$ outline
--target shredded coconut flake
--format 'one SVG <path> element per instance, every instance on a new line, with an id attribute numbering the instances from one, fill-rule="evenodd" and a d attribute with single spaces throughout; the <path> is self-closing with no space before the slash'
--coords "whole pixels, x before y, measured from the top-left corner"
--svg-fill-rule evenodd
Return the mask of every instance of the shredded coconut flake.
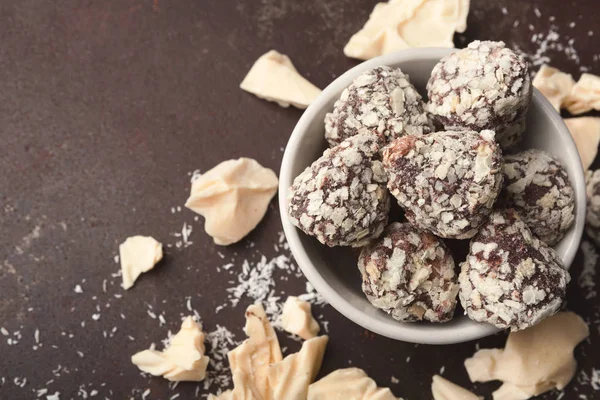
<path id="1" fill-rule="evenodd" d="M 241 343 L 235 339 L 235 335 L 225 327 L 217 324 L 216 329 L 206 334 L 206 340 L 210 362 L 206 377 L 203 383 L 205 391 L 213 387 L 220 389 L 225 389 L 231 385 L 231 376 L 227 359 L 227 353 Z"/>
<path id="2" fill-rule="evenodd" d="M 544 64 L 551 64 L 551 53 L 562 53 L 570 61 L 581 68 L 580 63 L 580 58 L 578 53 L 574 46 L 576 40 L 566 35 L 559 34 L 559 27 L 555 24 L 551 24 L 547 32 L 537 32 L 532 34 L 531 42 L 537 46 L 535 53 L 531 54 L 524 54 L 531 62 L 533 66 L 538 67 Z M 512 47 L 518 49 L 517 45 L 513 43 Z M 532 73 L 536 72 L 537 68 L 532 68 Z M 549 17 L 549 21 L 553 22 L 553 17 Z M 534 30 L 533 25 L 530 25 L 530 30 Z M 535 13 L 538 14 L 539 10 Z"/>
<path id="3" fill-rule="evenodd" d="M 55 392 L 54 394 L 46 396 L 46 400 L 60 400 L 60 392 Z"/>
<path id="4" fill-rule="evenodd" d="M 593 389 L 596 390 L 600 390 L 600 369 L 593 369 L 592 371 L 592 375 L 590 381 L 590 383 Z"/>

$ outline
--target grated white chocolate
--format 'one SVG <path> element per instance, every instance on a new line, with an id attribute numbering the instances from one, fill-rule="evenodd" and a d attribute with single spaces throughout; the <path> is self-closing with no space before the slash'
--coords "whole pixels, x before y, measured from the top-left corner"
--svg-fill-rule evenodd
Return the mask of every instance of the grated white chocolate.
<path id="1" fill-rule="evenodd" d="M 600 246 L 600 170 L 596 170 L 594 171 L 587 171 L 586 176 L 586 195 L 587 199 L 586 218 L 586 222 L 585 229 L 587 234 Z"/>
<path id="2" fill-rule="evenodd" d="M 169 345 L 162 352 L 152 349 L 145 350 L 137 353 L 131 357 L 131 361 L 141 370 L 156 376 L 161 376 L 170 381 L 199 381 L 204 380 L 209 359 L 205 354 L 204 339 L 205 337 L 200 326 L 189 316 L 182 322 L 180 331 L 170 339 Z"/>
<path id="3" fill-rule="evenodd" d="M 536 324 L 555 313 L 562 303 L 570 277 L 556 251 L 536 238 L 513 209 L 493 211 L 488 221 L 471 241 L 470 248 L 466 261 L 462 263 L 459 278 L 460 289 L 459 296 L 463 308 L 472 320 L 489 323 L 499 328 L 509 328 L 513 331 L 525 329 Z"/>
<path id="4" fill-rule="evenodd" d="M 493 380 L 501 380 L 503 384 L 493 395 L 494 400 L 525 399 L 539 395 L 555 388 L 562 391 L 575 375 L 577 364 L 573 354 L 574 347 L 589 336 L 589 330 L 582 318 L 571 312 L 560 312 L 533 327 L 522 331 L 510 333 L 504 349 L 483 349 L 476 352 L 473 357 L 465 360 L 465 367 L 472 382 L 485 382 Z"/>
<path id="5" fill-rule="evenodd" d="M 575 83 L 575 82 L 572 76 L 548 65 L 543 65 L 536 74 L 532 82 L 533 86 L 539 90 L 548 100 L 552 105 L 559 114 L 561 106 L 564 100 L 569 94 Z"/>
<path id="6" fill-rule="evenodd" d="M 362 134 L 347 139 L 339 145 L 325 151 L 323 155 L 296 178 L 288 192 L 288 214 L 292 223 L 306 233 L 317 238 L 320 242 L 328 246 L 347 246 L 360 247 L 379 236 L 387 223 L 390 206 L 390 196 L 385 187 L 386 177 L 381 162 L 375 159 L 380 149 L 380 140 L 376 135 Z"/>
<path id="7" fill-rule="evenodd" d="M 122 272 L 123 288 L 127 290 L 131 288 L 137 279 L 142 273 L 147 272 L 152 269 L 163 257 L 162 244 L 151 237 L 141 236 L 133 236 L 126 239 L 119 247 L 119 258 Z"/>
<path id="8" fill-rule="evenodd" d="M 501 149 L 494 140 L 493 132 L 450 131 L 433 133 L 425 136 L 407 136 L 396 140 L 384 150 L 383 161 L 384 168 L 388 176 L 388 187 L 405 211 L 406 218 L 417 227 L 428 230 L 441 237 L 463 239 L 472 237 L 490 213 L 501 188 L 503 179 L 501 171 L 502 161 Z"/>
<path id="9" fill-rule="evenodd" d="M 402 400 L 394 396 L 390 389 L 377 387 L 376 382 L 367 375 L 363 370 L 356 368 L 337 369 L 336 370 L 312 384 L 309 387 L 307 400 L 337 400 L 341 399 L 348 400 Z"/>
<path id="10" fill-rule="evenodd" d="M 600 110 L 600 76 L 587 73 L 583 73 L 577 83 L 572 87 L 571 91 L 564 101 L 563 104 L 571 114 L 578 115 L 593 110 Z"/>
<path id="11" fill-rule="evenodd" d="M 552 246 L 561 240 L 574 221 L 574 209 L 575 205 L 574 192 L 565 170 L 559 161 L 543 151 L 535 149 L 531 149 L 516 154 L 508 155 L 504 159 L 503 171 L 505 188 L 503 194 L 507 207 L 514 208 L 533 233 L 541 240 L 550 246 Z"/>
<path id="12" fill-rule="evenodd" d="M 442 241 L 428 232 L 421 231 L 407 223 L 392 223 L 384 230 L 384 235 L 361 251 L 358 262 L 358 266 L 362 276 L 362 289 L 370 302 L 376 307 L 388 313 L 395 319 L 401 321 L 416 321 L 425 320 L 433 322 L 445 322 L 452 318 L 457 301 L 458 287 L 457 280 L 454 270 L 455 264 L 452 256 Z"/>
<path id="13" fill-rule="evenodd" d="M 566 118 L 564 121 L 568 128 L 575 142 L 584 170 L 589 169 L 596 157 L 598 152 L 598 147 L 600 144 L 600 117 L 580 117 L 576 118 Z"/>
<path id="14" fill-rule="evenodd" d="M 366 132 L 376 132 L 382 134 L 388 142 L 394 139 L 408 134 L 419 135 L 426 134 L 432 131 L 432 127 L 424 110 L 424 104 L 421 96 L 410 82 L 409 77 L 400 70 L 385 66 L 381 66 L 366 72 L 355 78 L 352 84 L 344 90 L 334 105 L 333 111 L 325 116 L 325 136 L 331 147 L 350 137 Z"/>
<path id="15" fill-rule="evenodd" d="M 286 332 L 294 334 L 306 340 L 313 338 L 317 335 L 320 329 L 319 325 L 312 315 L 311 310 L 311 304 L 294 296 L 289 296 L 284 304 L 281 317 L 281 323 L 282 327 Z"/>
<path id="16" fill-rule="evenodd" d="M 435 121 L 448 130 L 470 130 L 479 131 L 487 129 L 495 131 L 497 140 L 504 150 L 518 144 L 525 127 L 525 119 L 532 93 L 528 64 L 522 56 L 507 48 L 503 42 L 474 41 L 466 48 L 458 51 L 442 59 L 434 68 L 427 86 L 429 100 L 427 110 Z"/>

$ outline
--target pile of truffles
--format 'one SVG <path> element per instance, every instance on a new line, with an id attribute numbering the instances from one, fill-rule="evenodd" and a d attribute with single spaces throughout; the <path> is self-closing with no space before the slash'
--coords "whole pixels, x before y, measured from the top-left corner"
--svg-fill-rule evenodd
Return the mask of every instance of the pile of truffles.
<path id="1" fill-rule="evenodd" d="M 532 93 L 528 65 L 523 58 L 500 42 L 476 42 L 444 58 L 434 67 L 427 86 L 428 103 L 424 101 L 406 74 L 397 68 L 382 66 L 363 73 L 345 90 L 325 119 L 325 137 L 331 148 L 295 179 L 288 195 L 288 214 L 293 224 L 325 245 L 361 247 L 357 265 L 362 277 L 362 289 L 370 303 L 400 321 L 447 322 L 453 318 L 458 301 L 470 319 L 520 331 L 557 312 L 562 302 L 570 277 L 556 251 L 550 247 L 559 242 L 574 221 L 574 193 L 565 170 L 558 160 L 540 150 L 519 150 Z M 470 240 L 468 256 L 457 266 L 444 239 Z M 393 196 L 404 213 L 404 220 L 390 221 L 390 204 Z M 600 192 L 600 177 L 589 180 L 595 195 Z"/>

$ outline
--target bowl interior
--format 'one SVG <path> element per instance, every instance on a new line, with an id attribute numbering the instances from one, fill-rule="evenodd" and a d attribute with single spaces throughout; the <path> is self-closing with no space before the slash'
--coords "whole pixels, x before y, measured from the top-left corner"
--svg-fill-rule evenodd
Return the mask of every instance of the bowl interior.
<path id="1" fill-rule="evenodd" d="M 280 174 L 279 199 L 282 222 L 289 245 L 297 261 L 307 278 L 334 308 L 356 323 L 374 332 L 392 338 L 417 343 L 442 344 L 462 342 L 483 337 L 498 331 L 494 326 L 474 322 L 463 316 L 457 316 L 450 322 L 442 324 L 422 323 L 404 323 L 397 321 L 371 305 L 362 292 L 360 274 L 356 266 L 358 250 L 347 248 L 329 248 L 295 228 L 288 219 L 286 209 L 287 205 L 286 196 L 293 179 L 322 154 L 326 146 L 324 135 L 324 116 L 330 111 L 344 88 L 348 86 L 356 76 L 369 69 L 382 65 L 399 67 L 410 76 L 412 82 L 423 96 L 426 92 L 425 87 L 434 66 L 440 59 L 455 50 L 449 49 L 428 48 L 408 50 L 376 58 L 361 64 L 345 73 L 329 85 L 315 102 L 306 110 L 293 132 L 285 151 Z M 536 148 L 544 150 L 558 158 L 566 168 L 576 195 L 576 220 L 564 239 L 555 247 L 567 267 L 571 264 L 577 250 L 583 229 L 585 209 L 585 186 L 583 172 L 575 145 L 563 121 L 542 95 L 536 90 L 528 113 L 527 130 L 522 148 Z M 454 253 L 456 264 L 464 260 Z"/>

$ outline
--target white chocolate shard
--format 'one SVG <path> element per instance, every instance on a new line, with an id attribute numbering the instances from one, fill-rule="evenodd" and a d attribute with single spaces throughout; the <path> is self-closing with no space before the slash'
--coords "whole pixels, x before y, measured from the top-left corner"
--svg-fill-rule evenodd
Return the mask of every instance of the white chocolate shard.
<path id="1" fill-rule="evenodd" d="M 469 3 L 463 0 L 426 0 L 416 11 L 412 18 L 401 23 L 398 28 L 399 36 L 403 38 L 411 47 L 454 47 L 453 38 L 454 33 L 460 30 L 464 31 L 466 28 L 466 19 L 469 7 Z M 392 0 L 392 4 L 402 4 L 407 0 Z"/>
<path id="2" fill-rule="evenodd" d="M 505 383 L 493 393 L 493 400 L 526 400 L 532 397 L 537 396 L 548 391 L 552 390 L 554 388 L 553 384 L 549 383 L 539 385 L 527 386 L 517 386 L 510 383 Z"/>
<path id="3" fill-rule="evenodd" d="M 320 336 L 308 340 L 303 343 L 301 350 L 297 353 L 289 355 L 282 361 L 271 365 L 269 371 L 269 382 L 272 392 L 272 399 L 301 400 L 306 400 L 309 386 L 315 378 L 321 366 L 326 347 L 328 340 L 328 336 Z"/>
<path id="4" fill-rule="evenodd" d="M 456 32 L 460 33 L 464 33 L 467 28 L 467 20 L 470 8 L 470 0 L 459 0 L 456 9 Z"/>
<path id="5" fill-rule="evenodd" d="M 537 88 L 550 102 L 557 112 L 560 112 L 560 108 L 564 100 L 569 94 L 575 84 L 575 82 L 572 76 L 548 65 L 542 65 L 533 80 L 533 86 Z"/>
<path id="6" fill-rule="evenodd" d="M 503 349 L 481 349 L 474 354 L 471 358 L 465 360 L 465 367 L 471 381 L 474 382 L 485 382 L 495 380 L 496 369 L 498 360 L 500 360 L 503 353 Z"/>
<path id="7" fill-rule="evenodd" d="M 400 400 L 400 398 L 395 397 L 389 388 L 379 388 L 373 379 L 369 378 L 363 370 L 356 368 L 348 368 L 344 369 L 338 369 L 309 386 L 307 400 L 337 400 L 341 399 L 346 400 Z"/>
<path id="8" fill-rule="evenodd" d="M 589 335 L 589 329 L 583 320 L 577 315 L 571 312 L 560 312 L 532 327 L 525 330 L 510 333 L 504 349 L 487 349 L 476 352 L 472 358 L 465 360 L 465 367 L 472 382 L 484 382 L 492 380 L 500 380 L 505 384 L 494 394 L 494 400 L 525 399 L 545 392 L 554 388 L 560 390 L 564 388 L 574 376 L 577 365 L 573 355 L 574 347 Z"/>
<path id="9" fill-rule="evenodd" d="M 321 90 L 299 74 L 292 63 L 289 57 L 274 50 L 271 50 L 259 58 L 254 64 L 242 82 L 240 88 L 255 95 L 260 98 L 278 103 L 282 107 L 288 107 L 292 105 L 300 109 L 304 109 L 321 94 Z"/>
<path id="10" fill-rule="evenodd" d="M 400 23 L 413 17 L 416 10 L 425 0 L 407 0 L 402 6 L 398 5 L 395 6 L 390 3 L 377 3 L 374 8 L 363 28 L 351 37 L 349 41 L 344 48 L 344 54 L 349 57 L 365 60 L 410 47 L 399 35 L 397 28 Z"/>
<path id="11" fill-rule="evenodd" d="M 228 245 L 239 241 L 255 228 L 264 216 L 271 200 L 277 191 L 278 179 L 273 171 L 260 165 L 257 161 L 249 158 L 242 158 L 235 160 L 230 160 L 222 162 L 193 181 L 190 196 L 184 206 L 205 217 L 205 232 L 213 238 L 215 243 L 219 245 Z"/>
<path id="12" fill-rule="evenodd" d="M 249 399 L 250 393 L 257 399 L 270 399 L 272 391 L 269 385 L 269 373 L 270 365 L 282 361 L 282 354 L 276 334 L 267 318 L 264 308 L 259 303 L 248 307 L 246 311 L 246 324 L 244 330 L 249 338 L 228 354 L 234 385 L 232 399 Z"/>
<path id="13" fill-rule="evenodd" d="M 134 236 L 126 239 L 119 247 L 119 256 L 121 267 L 123 284 L 123 288 L 127 290 L 133 286 L 136 280 L 141 274 L 150 270 L 162 259 L 163 255 L 162 248 L 162 244 L 151 237 L 139 236 Z"/>
<path id="14" fill-rule="evenodd" d="M 240 399 L 236 399 L 233 397 L 232 390 L 228 390 L 223 392 L 222 392 L 218 395 L 209 394 L 207 399 L 210 400 L 242 400 Z M 253 400 L 251 399 L 246 399 L 249 400 Z"/>
<path id="15" fill-rule="evenodd" d="M 289 296 L 284 304 L 282 314 L 282 326 L 285 331 L 299 336 L 303 339 L 307 340 L 315 337 L 318 333 L 320 328 L 318 322 L 313 317 L 311 311 L 311 306 L 309 302 L 301 300 L 294 296 Z"/>
<path id="16" fill-rule="evenodd" d="M 563 104 L 571 114 L 576 115 L 593 110 L 600 110 L 600 77 L 587 73 L 581 75 L 579 80 L 572 88 L 570 93 L 564 100 Z"/>
<path id="17" fill-rule="evenodd" d="M 478 396 L 458 385 L 438 375 L 434 375 L 432 381 L 432 386 L 431 386 L 433 398 L 435 400 L 482 400 L 483 397 Z"/>
<path id="18" fill-rule="evenodd" d="M 597 155 L 598 149 L 600 142 L 600 117 L 579 117 L 563 119 L 569 129 L 577 147 L 584 170 L 586 170 L 590 167 Z"/>
<path id="19" fill-rule="evenodd" d="M 344 54 L 349 57 L 365 60 L 382 55 L 413 47 L 453 47 L 453 36 L 455 32 L 464 32 L 466 28 L 466 21 L 469 10 L 470 0 L 391 0 L 387 3 L 377 3 L 367 22 L 361 30 L 351 37 L 344 49 Z"/>
<path id="20" fill-rule="evenodd" d="M 166 349 L 162 352 L 151 349 L 139 352 L 132 356 L 131 361 L 141 370 L 156 376 L 162 376 L 170 381 L 200 381 L 204 379 L 206 374 L 206 370 L 210 359 L 205 355 L 204 334 L 199 326 L 190 315 L 182 323 L 180 331 L 172 337 L 170 343 Z"/>
<path id="21" fill-rule="evenodd" d="M 228 354 L 233 379 L 234 389 L 224 392 L 217 396 L 208 396 L 212 400 L 305 400 L 309 385 L 314 379 L 320 368 L 328 340 L 328 336 L 322 336 L 311 339 L 304 342 L 300 351 L 283 359 L 275 332 L 269 322 L 262 306 L 258 304 L 249 307 L 246 311 L 246 320 L 245 331 L 249 338 Z"/>

